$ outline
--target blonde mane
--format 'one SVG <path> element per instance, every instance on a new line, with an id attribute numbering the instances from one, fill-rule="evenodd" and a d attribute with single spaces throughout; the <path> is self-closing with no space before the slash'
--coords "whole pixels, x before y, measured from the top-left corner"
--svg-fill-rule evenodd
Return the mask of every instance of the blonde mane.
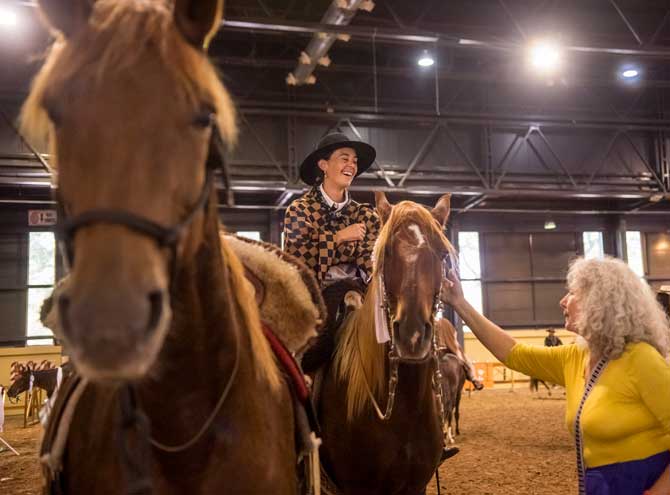
<path id="1" fill-rule="evenodd" d="M 156 52 L 167 69 L 172 73 L 185 100 L 196 105 L 206 102 L 214 109 L 223 139 L 231 146 L 235 144 L 237 137 L 236 112 L 230 96 L 219 79 L 216 71 L 204 52 L 190 45 L 176 28 L 170 2 L 126 0 L 98 0 L 87 27 L 68 40 L 56 32 L 56 40 L 48 50 L 45 62 L 33 81 L 30 93 L 22 109 L 20 117 L 22 130 L 32 139 L 40 143 L 49 142 L 52 129 L 44 105 L 51 91 L 64 87 L 75 77 L 88 77 L 92 86 L 121 71 L 142 70 L 139 63 L 148 51 Z"/>
<path id="2" fill-rule="evenodd" d="M 412 223 L 420 225 L 429 245 L 434 249 L 438 247 L 445 250 L 451 254 L 455 254 L 455 250 L 443 232 L 442 227 L 426 208 L 409 201 L 403 201 L 394 206 L 376 241 L 373 255 L 375 260 L 372 278 L 362 307 L 351 315 L 344 323 L 341 335 L 336 347 L 334 358 L 334 367 L 337 379 L 347 384 L 347 420 L 351 421 L 371 405 L 368 390 L 368 386 L 378 402 L 386 388 L 386 376 L 385 367 L 386 346 L 377 342 L 375 334 L 375 314 L 379 281 L 379 270 L 384 266 L 385 248 L 400 227 Z M 380 407 L 385 407 L 385 402 L 381 401 Z"/>

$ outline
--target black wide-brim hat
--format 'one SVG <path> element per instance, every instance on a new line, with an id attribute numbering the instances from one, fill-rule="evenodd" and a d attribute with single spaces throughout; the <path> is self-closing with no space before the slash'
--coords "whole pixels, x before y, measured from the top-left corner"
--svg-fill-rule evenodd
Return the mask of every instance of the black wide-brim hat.
<path id="1" fill-rule="evenodd" d="M 366 171 L 372 164 L 376 157 L 376 150 L 370 145 L 364 142 L 351 140 L 348 136 L 342 133 L 332 133 L 325 136 L 321 139 L 312 153 L 304 159 L 300 167 L 300 176 L 303 181 L 309 185 L 314 185 L 321 172 L 318 166 L 319 160 L 326 159 L 336 150 L 342 148 L 351 148 L 355 150 L 357 155 L 357 176 Z"/>

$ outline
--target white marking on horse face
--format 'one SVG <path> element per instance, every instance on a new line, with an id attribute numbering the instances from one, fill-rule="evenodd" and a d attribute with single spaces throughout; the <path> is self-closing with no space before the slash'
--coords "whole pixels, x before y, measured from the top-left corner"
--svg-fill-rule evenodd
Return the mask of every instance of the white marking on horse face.
<path id="1" fill-rule="evenodd" d="M 413 348 L 416 348 L 418 341 L 421 336 L 421 335 L 417 330 L 412 336 L 410 340 L 411 344 L 412 344 Z"/>
<path id="2" fill-rule="evenodd" d="M 425 239 L 421 230 L 419 226 L 415 224 L 412 224 L 408 226 L 408 228 L 413 233 L 417 240 L 417 246 L 420 247 L 424 244 L 425 244 Z"/>

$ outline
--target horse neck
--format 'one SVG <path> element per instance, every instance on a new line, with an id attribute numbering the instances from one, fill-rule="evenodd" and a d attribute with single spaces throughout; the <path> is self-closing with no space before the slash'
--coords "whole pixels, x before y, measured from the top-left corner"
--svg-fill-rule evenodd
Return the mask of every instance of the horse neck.
<path id="1" fill-rule="evenodd" d="M 49 369 L 36 371 L 33 373 L 34 377 L 34 386 L 41 388 L 47 391 L 48 395 L 52 393 L 56 385 L 57 368 L 55 369 Z"/>
<path id="2" fill-rule="evenodd" d="M 234 367 L 236 352 L 239 346 L 239 369 L 234 382 L 235 386 L 243 385 L 253 374 L 248 333 L 241 331 L 243 323 L 236 304 L 235 294 L 231 284 L 229 268 L 221 255 L 218 215 L 215 206 L 210 205 L 202 241 L 191 258 L 180 265 L 172 305 L 172 323 L 160 354 L 147 379 L 142 382 L 139 389 L 142 404 L 152 421 L 152 427 L 181 430 L 185 428 L 179 413 L 172 414 L 165 402 L 167 396 L 176 411 L 184 411 L 197 421 L 211 411 L 211 405 L 216 403 Z"/>
<path id="3" fill-rule="evenodd" d="M 411 404 L 416 404 L 428 399 L 432 400 L 433 394 L 432 383 L 434 368 L 432 358 L 424 363 L 418 364 L 410 364 L 400 363 L 398 373 L 397 399 L 398 403 L 406 400 L 412 410 Z"/>

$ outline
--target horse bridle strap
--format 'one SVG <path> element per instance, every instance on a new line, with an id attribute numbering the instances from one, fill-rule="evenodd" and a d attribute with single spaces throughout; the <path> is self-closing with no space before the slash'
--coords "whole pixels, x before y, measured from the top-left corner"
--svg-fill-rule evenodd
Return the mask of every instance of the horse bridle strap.
<path id="1" fill-rule="evenodd" d="M 122 225 L 154 239 L 160 247 L 170 247 L 178 241 L 182 233 L 191 222 L 199 210 L 204 207 L 208 199 L 212 181 L 212 172 L 208 169 L 207 176 L 199 197 L 185 218 L 177 224 L 171 227 L 165 227 L 153 221 L 135 214 L 121 210 L 103 209 L 90 210 L 70 219 L 64 221 L 60 227 L 63 238 L 68 242 L 72 242 L 75 234 L 79 229 L 98 223 L 104 223 Z"/>
<path id="2" fill-rule="evenodd" d="M 390 350 L 388 354 L 389 362 L 389 376 L 387 401 L 385 412 L 382 411 L 373 394 L 363 366 L 363 377 L 368 395 L 371 401 L 376 414 L 381 421 L 388 421 L 391 417 L 394 405 L 398 379 L 398 372 L 399 362 L 403 360 L 398 356 L 392 328 L 393 316 L 386 288 L 382 269 L 378 276 L 383 300 L 378 302 L 381 306 L 390 330 Z M 435 332 L 433 336 L 431 353 L 425 360 L 432 360 L 435 368 L 432 383 L 433 392 L 437 405 L 440 424 L 444 424 L 444 403 L 441 386 L 442 376 L 439 365 L 437 342 Z M 435 320 L 438 312 L 441 308 L 440 294 L 448 268 L 454 265 L 450 254 L 443 259 L 441 267 L 442 274 L 441 283 L 437 293 L 434 297 L 432 319 Z M 361 349 L 357 346 L 358 356 L 362 359 Z"/>

